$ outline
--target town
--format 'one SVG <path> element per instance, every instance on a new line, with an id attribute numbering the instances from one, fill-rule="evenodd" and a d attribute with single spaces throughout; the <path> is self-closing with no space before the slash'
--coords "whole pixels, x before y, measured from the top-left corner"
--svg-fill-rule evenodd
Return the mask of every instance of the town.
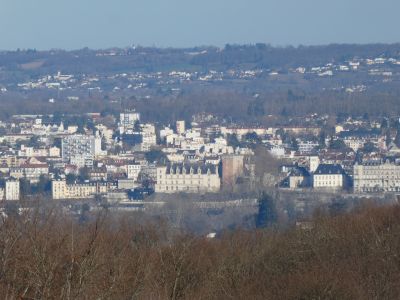
<path id="1" fill-rule="evenodd" d="M 343 118 L 312 114 L 296 121 L 304 126 L 259 127 L 234 124 L 220 124 L 218 117 L 202 113 L 193 116 L 191 122 L 179 120 L 174 124 L 142 123 L 140 112 L 131 109 L 122 111 L 117 116 L 92 113 L 81 115 L 14 115 L 11 119 L 0 124 L 1 136 L 1 153 L 0 157 L 1 183 L 0 195 L 6 201 L 25 200 L 42 197 L 67 203 L 86 200 L 122 210 L 145 210 L 147 206 L 162 205 L 169 195 L 203 195 L 203 199 L 217 199 L 216 195 L 226 195 L 223 203 L 239 199 L 255 199 L 258 191 L 266 189 L 285 192 L 327 193 L 333 196 L 362 197 L 370 195 L 400 194 L 400 118 Z"/>

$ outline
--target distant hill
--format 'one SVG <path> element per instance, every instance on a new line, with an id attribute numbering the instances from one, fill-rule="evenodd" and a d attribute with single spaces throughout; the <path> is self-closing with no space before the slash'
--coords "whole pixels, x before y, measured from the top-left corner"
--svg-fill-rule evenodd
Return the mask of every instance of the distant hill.
<path id="1" fill-rule="evenodd" d="M 22 70 L 37 74 L 53 73 L 61 70 L 68 73 L 86 73 L 101 72 L 99 73 L 130 71 L 186 70 L 197 69 L 203 70 L 212 69 L 219 71 L 231 68 L 277 68 L 284 69 L 302 66 L 308 67 L 332 62 L 337 63 L 356 58 L 373 58 L 381 56 L 399 58 L 400 54 L 400 44 L 368 44 L 364 45 L 336 44 L 324 46 L 274 47 L 264 44 L 254 45 L 227 45 L 222 49 L 214 47 L 204 47 L 184 49 L 164 48 L 150 48 L 140 47 L 134 48 L 99 50 L 84 49 L 72 51 L 57 50 L 43 51 L 30 50 L 8 51 L 0 52 L 0 66 L 1 70 L 13 71 Z"/>

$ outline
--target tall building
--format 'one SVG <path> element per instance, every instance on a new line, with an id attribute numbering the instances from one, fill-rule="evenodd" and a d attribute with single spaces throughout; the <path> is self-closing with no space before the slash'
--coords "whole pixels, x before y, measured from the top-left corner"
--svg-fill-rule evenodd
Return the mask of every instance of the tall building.
<path id="1" fill-rule="evenodd" d="M 173 164 L 166 166 L 157 168 L 157 182 L 155 186 L 155 191 L 162 193 L 178 193 L 183 192 L 188 193 L 211 192 L 209 193 L 219 192 L 221 184 L 217 166 L 201 164 L 202 165 L 178 164 Z"/>
<path id="2" fill-rule="evenodd" d="M 376 161 L 372 162 L 356 163 L 353 170 L 354 188 L 355 193 L 387 192 L 400 192 L 400 165 L 393 161 L 387 160 L 385 161 Z"/>
<path id="3" fill-rule="evenodd" d="M 151 149 L 151 147 L 155 146 L 157 143 L 157 139 L 155 127 L 153 124 L 145 124 L 141 126 L 142 131 L 141 134 L 142 136 L 141 151 L 150 151 Z"/>
<path id="4" fill-rule="evenodd" d="M 185 121 L 183 120 L 181 120 L 176 122 L 176 128 L 177 134 L 180 134 L 181 135 L 185 133 L 186 129 L 185 125 Z"/>
<path id="5" fill-rule="evenodd" d="M 5 184 L 5 200 L 19 200 L 20 198 L 20 184 L 19 180 L 7 180 Z"/>
<path id="6" fill-rule="evenodd" d="M 222 183 L 223 187 L 233 187 L 236 183 L 237 178 L 243 175 L 244 169 L 244 156 L 240 155 L 225 155 L 223 156 L 222 157 Z"/>
<path id="7" fill-rule="evenodd" d="M 131 130 L 133 129 L 136 123 L 140 121 L 140 113 L 139 113 L 134 110 L 126 110 L 125 112 L 121 113 L 120 112 L 120 116 L 119 129 L 121 134 L 125 133 L 126 131 Z"/>
<path id="8" fill-rule="evenodd" d="M 100 155 L 102 153 L 101 146 L 101 138 L 99 137 L 83 135 L 71 135 L 64 138 L 62 142 L 62 158 L 64 162 L 67 162 L 79 166 L 77 167 L 89 166 L 93 166 L 93 161 L 96 155 Z"/>
<path id="9" fill-rule="evenodd" d="M 320 160 L 318 156 L 309 156 L 308 159 L 309 171 L 313 173 L 314 172 L 316 171 L 320 163 Z"/>

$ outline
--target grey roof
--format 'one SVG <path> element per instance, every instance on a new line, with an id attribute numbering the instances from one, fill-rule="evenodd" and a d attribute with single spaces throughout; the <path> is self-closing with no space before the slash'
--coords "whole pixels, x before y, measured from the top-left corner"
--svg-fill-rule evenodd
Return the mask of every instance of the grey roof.
<path id="1" fill-rule="evenodd" d="M 213 174 L 217 174 L 218 170 L 216 166 L 211 164 L 189 164 L 183 163 L 185 164 L 180 163 L 182 164 L 168 164 L 166 167 L 166 173 L 169 174 L 181 174 L 185 172 L 186 174 L 190 174 L 190 170 L 192 170 L 194 174 L 198 174 L 199 170 L 201 174 L 205 174 L 209 171 Z"/>
<path id="2" fill-rule="evenodd" d="M 296 166 L 290 171 L 289 176 L 301 176 L 306 177 L 310 176 L 309 172 L 303 167 Z"/>
<path id="3" fill-rule="evenodd" d="M 341 165 L 337 164 L 320 164 L 314 174 L 321 175 L 340 174 L 344 174 L 344 171 Z"/>

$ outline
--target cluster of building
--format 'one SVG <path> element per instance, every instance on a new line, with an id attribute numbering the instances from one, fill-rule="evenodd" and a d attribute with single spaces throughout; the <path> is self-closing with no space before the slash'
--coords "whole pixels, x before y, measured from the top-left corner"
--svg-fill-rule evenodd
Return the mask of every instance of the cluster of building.
<path id="1" fill-rule="evenodd" d="M 52 116 L 22 115 L 14 116 L 11 121 L 0 123 L 0 127 L 4 133 L 0 138 L 0 172 L 4 182 L 0 184 L 0 195 L 6 200 L 16 200 L 30 195 L 23 186 L 27 184 L 34 186 L 42 185 L 47 182 L 51 182 L 50 190 L 40 191 L 49 193 L 53 199 L 63 200 L 68 199 L 84 199 L 102 196 L 110 198 L 127 198 L 131 191 L 143 189 L 144 193 L 151 191 L 163 193 L 212 193 L 219 192 L 223 186 L 234 185 L 236 178 L 244 173 L 244 157 L 253 155 L 252 151 L 246 148 L 228 146 L 227 140 L 223 136 L 212 138 L 214 131 L 210 132 L 194 123 L 188 129 L 185 121 L 178 121 L 172 126 L 156 128 L 156 124 L 142 123 L 138 112 L 130 109 L 121 113 L 113 125 L 103 123 L 99 114 L 88 114 L 83 117 L 92 120 L 94 128 L 80 128 L 77 124 L 51 123 Z M 228 163 L 222 167 L 224 161 L 231 162 L 235 157 L 241 163 L 241 167 L 234 166 L 234 177 Z"/>
<path id="2" fill-rule="evenodd" d="M 328 136 L 319 135 L 319 141 L 315 135 L 302 135 L 294 138 L 295 147 L 292 143 L 285 143 L 283 139 L 275 137 L 264 140 L 271 154 L 289 162 L 281 168 L 284 178 L 279 186 L 291 189 L 308 188 L 331 190 L 347 190 L 356 193 L 395 193 L 400 191 L 399 179 L 400 173 L 400 130 L 398 126 L 400 119 L 385 119 L 381 122 L 374 120 L 356 119 L 348 118 L 335 126 L 335 132 Z M 389 123 L 396 124 L 392 127 Z"/>
<path id="3" fill-rule="evenodd" d="M 396 144 L 400 139 L 400 130 L 390 124 L 393 120 L 384 121 L 346 118 L 335 126 L 333 134 L 326 134 L 315 124 L 327 122 L 328 116 L 311 115 L 304 118 L 303 126 L 262 127 L 256 126 L 222 125 L 212 116 L 194 116 L 190 124 L 181 120 L 170 126 L 141 122 L 140 114 L 132 109 L 121 113 L 113 124 L 103 122 L 100 114 L 95 113 L 84 116 L 92 121 L 92 129 L 72 124 L 65 126 L 63 122 L 56 124 L 47 121 L 49 116 L 14 116 L 11 121 L 0 123 L 0 128 L 4 133 L 0 138 L 0 169 L 2 181 L 0 185 L 0 199 L 15 200 L 27 196 L 26 183 L 35 186 L 47 186 L 47 190 L 39 190 L 49 193 L 53 199 L 85 199 L 99 196 L 111 199 L 127 199 L 132 191 L 148 193 L 216 193 L 226 190 L 232 190 L 241 181 L 262 182 L 256 178 L 254 145 L 268 151 L 272 158 L 281 162 L 281 174 L 274 178 L 259 174 L 279 187 L 293 190 L 311 188 L 316 190 L 341 191 L 360 193 L 388 192 L 393 193 L 400 192 L 400 150 Z M 51 182 L 50 189 L 46 183 Z"/>

